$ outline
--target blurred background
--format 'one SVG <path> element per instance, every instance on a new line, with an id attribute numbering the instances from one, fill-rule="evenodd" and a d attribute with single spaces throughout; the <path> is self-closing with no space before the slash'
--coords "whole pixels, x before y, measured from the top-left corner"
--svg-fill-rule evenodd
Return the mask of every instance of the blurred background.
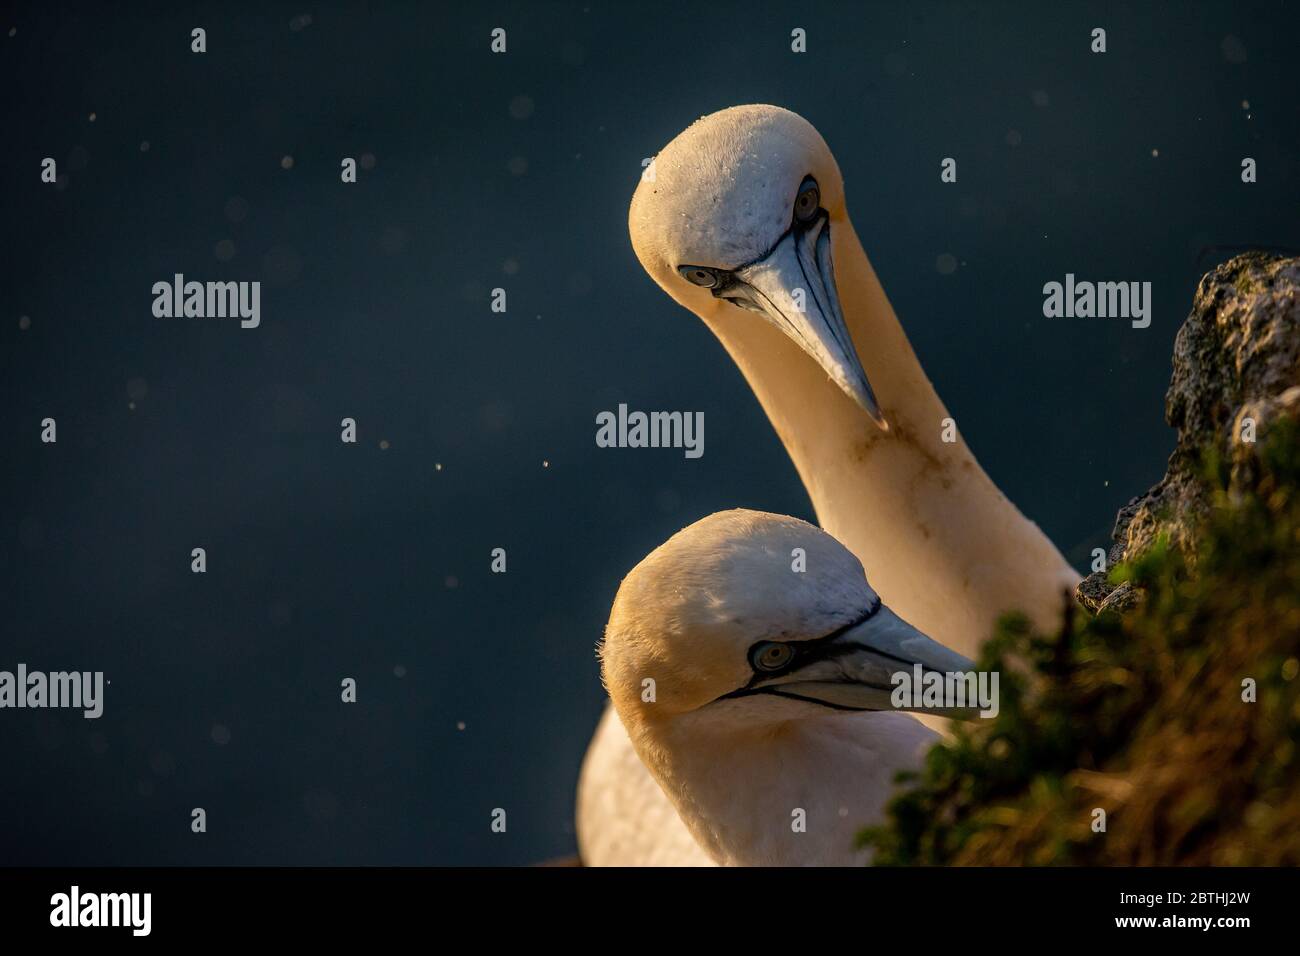
<path id="1" fill-rule="evenodd" d="M 767 101 L 798 111 L 819 128 L 840 161 L 854 224 L 928 373 L 990 476 L 1082 568 L 1108 537 L 1117 508 L 1161 477 L 1174 437 L 1162 420 L 1173 340 L 1201 274 L 1242 247 L 1300 245 L 1295 5 L 1227 3 L 1013 5 L 885 4 L 301 4 L 6 7 L 0 22 L 5 148 L 0 151 L 0 355 L 3 516 L 0 520 L 0 669 L 103 670 L 110 683 L 101 720 L 65 711 L 0 710 L 0 864 L 523 864 L 574 852 L 573 799 L 579 763 L 604 701 L 593 651 L 621 575 L 673 532 L 708 513 L 737 505 L 813 518 L 795 471 L 737 370 L 704 326 L 669 300 L 640 269 L 627 240 L 626 211 L 643 163 L 696 117 L 730 105 Z M 236 320 L 155 319 L 151 286 L 180 272 L 192 280 L 261 280 L 261 328 L 243 330 Z M 595 415 L 618 406 L 705 412 L 705 454 L 595 447 Z M 1153 323 L 1042 317 L 1042 285 L 1065 277 L 1152 282 Z M 958 158 L 958 184 L 939 183 L 944 156 Z M 341 418 L 357 419 L 359 444 L 339 442 Z M 39 442 L 41 418 L 57 419 L 58 444 Z M 358 159 L 358 183 L 340 183 L 341 158 Z M 38 181 L 45 156 L 58 160 L 58 184 Z M 190 573 L 191 548 L 207 549 L 207 574 Z M 1088 52 L 1095 26 L 1107 29 L 1108 53 Z M 491 54 L 489 32 L 506 28 L 508 53 Z M 340 703 L 342 678 L 357 679 L 358 703 Z M 492 288 L 508 289 L 508 312 L 489 311 Z M 489 572 L 494 547 L 507 549 L 508 574 Z M 1244 156 L 1256 158 L 1259 182 L 1240 183 Z M 208 833 L 190 833 L 193 807 L 207 810 Z M 807 30 L 808 53 L 790 52 L 792 28 Z M 190 53 L 192 28 L 207 30 L 207 53 Z M 507 833 L 490 832 L 494 807 L 508 810 Z"/>

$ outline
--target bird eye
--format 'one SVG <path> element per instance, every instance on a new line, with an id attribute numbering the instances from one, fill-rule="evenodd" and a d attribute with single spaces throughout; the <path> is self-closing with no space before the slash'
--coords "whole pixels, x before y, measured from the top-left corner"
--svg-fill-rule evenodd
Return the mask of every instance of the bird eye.
<path id="1" fill-rule="evenodd" d="M 807 222 L 814 218 L 820 206 L 820 195 L 819 188 L 814 180 L 807 178 L 803 183 L 794 203 L 794 215 L 796 220 L 800 222 Z"/>
<path id="2" fill-rule="evenodd" d="M 794 650 L 790 645 L 776 642 L 764 642 L 757 646 L 751 654 L 751 662 L 756 669 L 770 672 L 779 670 L 786 666 L 794 656 Z"/>
<path id="3" fill-rule="evenodd" d="M 685 279 L 695 285 L 705 288 L 715 288 L 719 283 L 719 277 L 714 271 L 703 267 L 689 266 L 681 266 L 678 271 Z"/>

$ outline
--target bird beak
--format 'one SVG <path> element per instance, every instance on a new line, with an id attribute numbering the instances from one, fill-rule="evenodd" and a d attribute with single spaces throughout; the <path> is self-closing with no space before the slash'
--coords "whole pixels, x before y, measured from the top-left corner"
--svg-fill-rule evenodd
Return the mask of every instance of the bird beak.
<path id="1" fill-rule="evenodd" d="M 895 675 L 904 674 L 913 684 L 918 664 L 921 673 L 972 674 L 976 671 L 973 662 L 930 638 L 903 620 L 883 605 L 875 614 L 827 642 L 819 659 L 784 676 L 782 682 L 763 686 L 761 691 L 825 704 L 836 709 L 882 711 L 892 710 L 919 711 L 947 716 L 969 716 L 981 706 L 973 699 L 965 701 L 966 706 L 922 706 L 919 686 L 901 706 L 893 701 L 895 688 L 900 685 Z"/>
<path id="2" fill-rule="evenodd" d="M 734 271 L 735 289 L 720 293 L 721 298 L 741 299 L 744 305 L 764 315 L 809 354 L 849 397 L 862 407 L 882 431 L 889 430 L 848 331 L 841 308 L 833 271 L 829 223 L 824 212 L 811 226 L 791 228 L 774 249 L 762 259 Z"/>

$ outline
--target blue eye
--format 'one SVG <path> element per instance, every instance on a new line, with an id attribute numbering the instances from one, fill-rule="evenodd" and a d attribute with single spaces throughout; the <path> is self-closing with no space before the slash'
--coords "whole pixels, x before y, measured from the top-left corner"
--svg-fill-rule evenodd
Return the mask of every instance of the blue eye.
<path id="1" fill-rule="evenodd" d="M 794 655 L 794 650 L 790 645 L 777 642 L 762 642 L 754 648 L 751 654 L 751 662 L 754 668 L 761 671 L 771 672 L 780 670 L 790 662 Z"/>
<path id="2" fill-rule="evenodd" d="M 795 200 L 794 207 L 794 218 L 800 222 L 807 222 L 814 218 L 820 206 L 820 192 L 816 181 L 810 178 L 805 179 Z"/>
<path id="3" fill-rule="evenodd" d="M 704 267 L 690 266 L 679 266 L 679 273 L 688 281 L 697 286 L 711 289 L 717 287 L 720 281 L 719 276 L 712 270 Z"/>

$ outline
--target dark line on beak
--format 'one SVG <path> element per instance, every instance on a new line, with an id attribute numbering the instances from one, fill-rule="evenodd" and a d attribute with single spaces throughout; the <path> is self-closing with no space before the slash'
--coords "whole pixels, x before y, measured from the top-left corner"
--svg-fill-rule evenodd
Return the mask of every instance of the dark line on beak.
<path id="1" fill-rule="evenodd" d="M 801 330 L 778 308 L 774 304 L 766 294 L 760 289 L 745 282 L 746 286 L 766 300 L 772 313 L 780 317 L 798 336 L 800 340 L 804 343 L 805 347 L 811 349 L 812 345 L 808 341 Z"/>
<path id="2" fill-rule="evenodd" d="M 866 644 L 848 643 L 839 646 L 845 649 L 854 650 L 863 650 L 911 668 L 919 664 L 922 668 L 923 673 L 936 673 L 945 676 L 948 672 L 933 669 L 918 661 L 902 658 Z M 836 656 L 843 652 L 837 651 Z"/>
<path id="3" fill-rule="evenodd" d="M 813 295 L 817 305 L 829 319 L 831 312 L 828 302 L 824 304 L 812 288 L 813 285 L 810 280 L 807 273 L 800 250 L 797 236 L 795 250 L 796 260 L 806 284 Z M 820 283 L 828 297 L 830 292 L 825 288 L 825 280 L 818 271 Z M 824 229 L 829 233 L 829 226 L 828 221 L 824 224 Z M 816 241 L 813 245 L 814 254 L 816 250 Z M 820 239 L 820 231 L 818 237 L 818 242 Z M 806 233 L 811 230 L 805 230 Z M 832 333 L 834 336 L 834 329 Z"/>
<path id="4" fill-rule="evenodd" d="M 818 265 L 818 275 L 828 300 L 824 307 L 818 303 L 823 310 L 832 337 L 840 347 L 846 360 L 856 358 L 861 366 L 861 359 L 851 341 L 847 343 L 841 340 L 838 325 L 843 322 L 843 317 L 834 312 L 831 300 L 835 298 L 838 302 L 837 290 L 834 286 L 833 274 L 829 279 L 821 275 L 820 266 L 816 261 L 817 243 L 821 241 L 821 233 L 813 244 L 814 263 Z M 823 226 L 827 244 L 831 241 L 828 215 Z M 796 247 L 796 256 L 806 282 L 809 281 L 798 249 Z"/>

